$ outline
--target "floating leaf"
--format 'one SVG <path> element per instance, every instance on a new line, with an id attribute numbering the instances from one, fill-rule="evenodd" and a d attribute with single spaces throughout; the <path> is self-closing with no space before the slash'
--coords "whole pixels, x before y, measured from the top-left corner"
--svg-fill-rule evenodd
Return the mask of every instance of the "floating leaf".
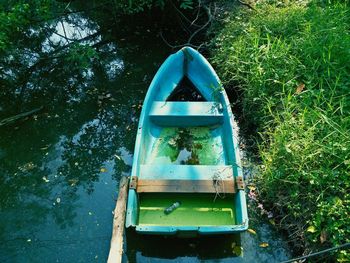
<path id="1" fill-rule="evenodd" d="M 58 198 L 56 198 L 56 202 L 59 203 L 61 202 L 61 200 L 58 196 Z"/>
<path id="2" fill-rule="evenodd" d="M 119 160 L 121 160 L 121 157 L 116 154 L 114 155 L 116 159 L 117 158 Z"/>
<path id="3" fill-rule="evenodd" d="M 47 183 L 50 181 L 44 176 L 44 177 L 41 178 Z"/>
<path id="4" fill-rule="evenodd" d="M 80 164 L 77 162 L 75 162 L 74 165 L 77 166 Z"/>
<path id="5" fill-rule="evenodd" d="M 31 239 L 27 239 L 27 242 L 31 242 Z"/>
<path id="6" fill-rule="evenodd" d="M 69 179 L 68 182 L 72 185 L 70 186 L 74 186 L 80 181 L 78 179 Z"/>
<path id="7" fill-rule="evenodd" d="M 269 246 L 270 245 L 266 242 L 263 242 L 259 244 L 260 247 L 265 248 Z"/>
<path id="8" fill-rule="evenodd" d="M 272 219 L 269 220 L 269 221 L 271 225 L 275 225 L 276 224 L 274 220 Z"/>
<path id="9" fill-rule="evenodd" d="M 242 253 L 242 247 L 237 245 L 234 245 L 233 248 L 233 253 L 238 256 L 240 256 Z"/>
<path id="10" fill-rule="evenodd" d="M 100 172 L 105 173 L 103 172 L 107 172 L 107 169 L 103 167 L 100 169 Z"/>
<path id="11" fill-rule="evenodd" d="M 45 146 L 39 149 L 43 150 L 47 150 L 50 146 L 52 144 L 49 144 Z"/>
<path id="12" fill-rule="evenodd" d="M 25 172 L 33 169 L 37 166 L 32 162 L 28 162 L 30 163 L 27 163 L 22 166 L 18 167 L 19 170 L 23 172 Z"/>
<path id="13" fill-rule="evenodd" d="M 256 231 L 252 229 L 248 229 L 247 231 L 252 234 L 256 235 Z"/>
<path id="14" fill-rule="evenodd" d="M 89 211 L 88 213 L 91 217 L 92 214 L 93 213 Z"/>
<path id="15" fill-rule="evenodd" d="M 311 233 L 315 233 L 316 232 L 316 228 L 315 227 L 311 225 L 311 226 L 308 227 L 306 231 Z"/>

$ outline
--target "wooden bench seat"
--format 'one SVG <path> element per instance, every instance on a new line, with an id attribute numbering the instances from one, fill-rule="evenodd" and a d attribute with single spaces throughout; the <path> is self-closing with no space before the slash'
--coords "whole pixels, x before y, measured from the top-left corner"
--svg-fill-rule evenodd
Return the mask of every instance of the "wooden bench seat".
<path id="1" fill-rule="evenodd" d="M 221 111 L 221 104 L 214 102 L 200 102 L 162 101 L 157 101 L 153 103 L 149 113 L 150 119 L 155 124 L 162 126 L 180 126 L 184 127 L 193 126 L 205 126 L 218 124 L 222 124 L 223 120 L 223 115 Z"/>
<path id="2" fill-rule="evenodd" d="M 185 193 L 235 193 L 236 189 L 232 166 L 220 165 L 222 166 L 212 165 L 140 165 L 140 173 L 138 177 L 132 177 L 130 187 L 136 189 L 138 193 L 152 192 Z"/>

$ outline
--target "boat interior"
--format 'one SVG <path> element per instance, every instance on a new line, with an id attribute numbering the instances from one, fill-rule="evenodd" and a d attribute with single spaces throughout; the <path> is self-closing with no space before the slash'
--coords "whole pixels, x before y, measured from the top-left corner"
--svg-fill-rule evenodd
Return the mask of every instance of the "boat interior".
<path id="1" fill-rule="evenodd" d="M 237 148 L 236 128 L 227 97 L 214 71 L 206 60 L 197 52 L 191 49 L 186 49 L 178 52 L 169 57 L 158 71 L 151 84 L 145 100 L 136 141 L 134 160 L 131 177 L 126 225 L 136 227 L 136 231 L 151 234 L 171 232 L 172 234 L 185 229 L 199 232 L 212 233 L 240 231 L 247 227 L 245 200 L 242 175 L 240 165 L 239 152 Z M 179 205 L 169 213 L 165 213 L 165 209 L 171 207 L 174 203 Z"/>
<path id="2" fill-rule="evenodd" d="M 189 79 L 185 76 L 170 95 L 166 101 L 154 101 L 149 114 L 151 120 L 149 141 L 146 142 L 143 162 L 140 167 L 139 182 L 139 208 L 138 225 L 165 225 L 180 226 L 196 225 L 200 226 L 231 225 L 235 224 L 234 192 L 222 188 L 226 187 L 234 189 L 233 170 L 228 159 L 223 136 L 223 114 L 220 110 L 221 105 L 214 101 L 206 101 Z M 164 210 L 176 202 L 180 202 L 181 206 L 166 216 Z M 140 184 L 141 180 L 150 180 L 149 184 Z M 198 186 L 199 182 L 203 182 L 203 186 Z"/>

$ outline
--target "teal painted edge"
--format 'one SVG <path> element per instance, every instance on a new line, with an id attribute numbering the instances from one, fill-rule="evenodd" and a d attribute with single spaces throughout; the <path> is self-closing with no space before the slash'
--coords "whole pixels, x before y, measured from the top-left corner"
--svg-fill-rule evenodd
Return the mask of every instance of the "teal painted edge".
<path id="1" fill-rule="evenodd" d="M 241 225 L 216 226 L 181 226 L 177 227 L 171 226 L 173 227 L 163 226 L 136 226 L 136 232 L 144 234 L 167 235 L 176 235 L 182 232 L 195 232 L 201 235 L 209 235 L 226 234 L 230 234 L 242 232 L 246 230 L 247 224 L 243 224 Z"/>

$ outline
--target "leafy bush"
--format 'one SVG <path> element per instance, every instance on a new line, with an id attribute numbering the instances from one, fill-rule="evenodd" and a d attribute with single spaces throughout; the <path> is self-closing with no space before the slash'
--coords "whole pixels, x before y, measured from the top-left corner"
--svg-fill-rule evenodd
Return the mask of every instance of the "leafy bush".
<path id="1" fill-rule="evenodd" d="M 270 4 L 261 4 L 254 13 L 243 11 L 232 14 L 224 28 L 214 40 L 215 44 L 212 49 L 212 59 L 226 87 L 239 86 L 241 93 L 243 117 L 250 127 L 256 127 L 255 138 L 260 133 L 259 152 L 262 160 L 261 175 L 258 179 L 263 200 L 279 215 L 283 226 L 297 231 L 305 240 L 307 246 L 320 248 L 334 246 L 350 241 L 350 101 L 349 85 L 350 81 L 350 16 L 348 4 L 334 1 L 326 6 L 320 2 L 307 5 L 290 4 L 280 7 Z M 350 253 L 344 250 L 335 254 L 339 261 L 350 260 Z"/>

